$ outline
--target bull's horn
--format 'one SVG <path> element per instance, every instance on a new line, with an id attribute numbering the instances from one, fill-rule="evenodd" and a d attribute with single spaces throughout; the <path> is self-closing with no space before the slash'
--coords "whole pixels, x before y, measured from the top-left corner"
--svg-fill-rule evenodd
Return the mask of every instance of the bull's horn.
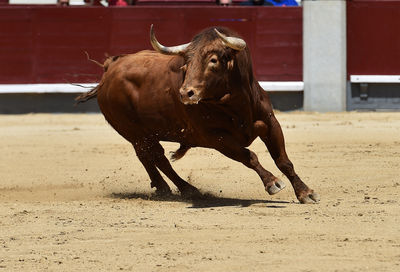
<path id="1" fill-rule="evenodd" d="M 242 39 L 235 37 L 229 37 L 221 33 L 216 29 L 214 29 L 215 31 L 222 40 L 226 46 L 227 46 L 235 50 L 241 51 L 241 50 L 245 49 L 246 45 L 246 42 Z"/>
<path id="2" fill-rule="evenodd" d="M 153 24 L 151 25 L 150 34 L 150 41 L 152 46 L 154 50 L 160 53 L 170 55 L 178 55 L 183 53 L 190 44 L 190 43 L 180 45 L 176 46 L 168 47 L 161 45 L 157 40 L 154 33 L 153 28 Z"/>

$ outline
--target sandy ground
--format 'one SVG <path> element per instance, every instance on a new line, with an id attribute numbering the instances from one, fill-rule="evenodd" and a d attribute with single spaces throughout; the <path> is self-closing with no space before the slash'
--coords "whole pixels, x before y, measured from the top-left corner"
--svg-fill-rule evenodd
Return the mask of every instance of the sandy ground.
<path id="1" fill-rule="evenodd" d="M 400 113 L 278 113 L 285 134 L 288 153 L 299 174 L 307 184 L 321 195 L 321 203 L 313 205 L 299 205 L 286 178 L 287 188 L 275 196 L 267 196 L 257 175 L 252 171 L 212 150 L 192 149 L 182 160 L 172 163 L 178 173 L 202 191 L 214 196 L 194 202 L 182 200 L 178 195 L 171 199 L 160 199 L 153 196 L 148 177 L 129 144 L 110 128 L 100 114 L 80 115 L 1 115 L 0 121 L 0 271 L 112 271 L 121 270 L 144 271 L 400 271 Z M 257 153 L 262 164 L 278 176 L 283 177 L 274 164 L 263 144 L 257 139 L 250 148 Z M 177 144 L 165 143 L 166 153 L 176 148 Z"/>

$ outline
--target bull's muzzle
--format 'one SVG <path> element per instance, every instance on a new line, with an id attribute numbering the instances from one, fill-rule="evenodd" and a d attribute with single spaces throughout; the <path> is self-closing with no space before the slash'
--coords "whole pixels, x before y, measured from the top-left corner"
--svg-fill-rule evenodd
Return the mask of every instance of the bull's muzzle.
<path id="1" fill-rule="evenodd" d="M 193 104 L 198 104 L 201 99 L 198 89 L 191 87 L 182 87 L 180 90 L 180 101 L 186 105 Z"/>

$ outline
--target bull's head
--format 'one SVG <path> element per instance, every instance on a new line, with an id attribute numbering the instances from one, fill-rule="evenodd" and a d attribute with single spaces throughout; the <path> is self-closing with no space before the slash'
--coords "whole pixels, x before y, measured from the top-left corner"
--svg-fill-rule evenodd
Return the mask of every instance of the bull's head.
<path id="1" fill-rule="evenodd" d="M 200 102 L 213 101 L 218 101 L 230 94 L 230 80 L 235 64 L 235 57 L 237 53 L 245 49 L 246 45 L 245 41 L 239 38 L 227 36 L 215 28 L 211 31 L 205 32 L 198 35 L 189 43 L 177 46 L 169 47 L 164 46 L 159 43 L 156 38 L 153 31 L 153 26 L 151 26 L 150 35 L 151 44 L 155 50 L 163 54 L 174 55 L 180 55 L 184 58 L 185 63 L 181 68 L 185 75 L 183 83 L 180 89 L 180 95 L 181 101 L 185 104 L 196 104 Z"/>

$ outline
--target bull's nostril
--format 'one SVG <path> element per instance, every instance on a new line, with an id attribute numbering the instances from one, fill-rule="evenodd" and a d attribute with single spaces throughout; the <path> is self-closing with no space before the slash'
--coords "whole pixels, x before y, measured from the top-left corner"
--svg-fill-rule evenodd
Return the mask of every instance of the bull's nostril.
<path id="1" fill-rule="evenodd" d="M 193 96 L 194 95 L 194 91 L 193 90 L 189 90 L 187 93 L 187 94 L 189 98 Z"/>

